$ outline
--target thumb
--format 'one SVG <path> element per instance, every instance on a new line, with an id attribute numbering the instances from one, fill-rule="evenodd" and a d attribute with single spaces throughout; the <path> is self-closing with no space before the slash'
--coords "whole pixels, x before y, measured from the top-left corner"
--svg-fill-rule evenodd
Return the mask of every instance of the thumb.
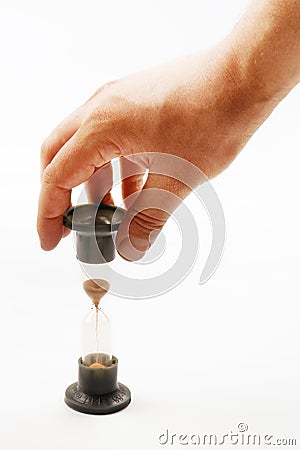
<path id="1" fill-rule="evenodd" d="M 127 212 L 120 225 L 116 240 L 117 251 L 125 260 L 134 261 L 141 259 L 156 239 L 167 220 L 190 190 L 187 186 L 175 179 L 164 175 L 150 173 L 144 186 L 137 198 Z"/>

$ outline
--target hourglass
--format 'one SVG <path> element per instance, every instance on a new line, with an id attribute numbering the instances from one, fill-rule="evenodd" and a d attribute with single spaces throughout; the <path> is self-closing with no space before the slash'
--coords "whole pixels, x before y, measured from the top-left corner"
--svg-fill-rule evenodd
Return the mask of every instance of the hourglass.
<path id="1" fill-rule="evenodd" d="M 67 388 L 65 395 L 65 401 L 68 406 L 77 411 L 90 414 L 109 414 L 125 408 L 131 402 L 131 394 L 128 388 L 117 381 L 118 359 L 112 354 L 111 343 L 111 333 L 109 320 L 102 309 L 101 304 L 102 298 L 106 296 L 110 288 L 109 281 L 102 279 L 99 275 L 102 265 L 111 262 L 116 256 L 114 240 L 120 223 L 126 211 L 121 208 L 103 204 L 83 204 L 68 209 L 64 215 L 64 226 L 76 232 L 76 249 L 77 257 L 83 266 L 87 267 L 83 288 L 92 301 L 92 308 L 82 321 L 81 332 L 81 356 L 78 362 L 79 367 L 78 382 L 74 383 Z"/>

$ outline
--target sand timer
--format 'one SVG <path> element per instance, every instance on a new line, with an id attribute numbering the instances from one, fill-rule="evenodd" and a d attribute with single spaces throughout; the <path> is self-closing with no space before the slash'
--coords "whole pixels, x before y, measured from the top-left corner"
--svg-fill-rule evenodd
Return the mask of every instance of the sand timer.
<path id="1" fill-rule="evenodd" d="M 100 301 L 109 290 L 109 285 L 108 281 L 101 279 L 88 279 L 84 281 L 83 286 L 85 291 L 92 301 L 92 306 L 88 314 L 84 318 L 81 325 L 81 352 L 83 365 L 93 368 L 99 368 L 108 366 L 111 362 L 112 358 L 111 345 L 111 336 L 110 321 L 100 306 Z"/>
<path id="2" fill-rule="evenodd" d="M 83 284 L 83 288 L 92 301 L 91 309 L 82 321 L 81 330 L 81 356 L 78 362 L 79 368 L 78 381 L 67 388 L 65 395 L 65 401 L 68 406 L 80 412 L 91 414 L 109 414 L 123 409 L 130 403 L 131 395 L 128 388 L 117 381 L 118 359 L 112 354 L 110 322 L 101 307 L 101 300 L 109 292 L 110 286 L 108 280 L 101 278 L 101 267 L 114 259 L 116 253 L 114 239 L 120 223 L 126 211 L 121 208 L 103 204 L 83 204 L 68 209 L 64 215 L 64 225 L 76 232 L 76 251 L 77 257 L 85 270 L 85 280 Z"/>

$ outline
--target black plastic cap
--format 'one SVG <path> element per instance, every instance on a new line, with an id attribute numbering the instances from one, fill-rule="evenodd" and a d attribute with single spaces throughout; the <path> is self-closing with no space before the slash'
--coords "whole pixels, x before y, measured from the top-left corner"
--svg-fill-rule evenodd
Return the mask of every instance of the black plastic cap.
<path id="1" fill-rule="evenodd" d="M 102 204 L 82 204 L 68 209 L 64 214 L 63 219 L 63 223 L 66 228 L 76 231 L 76 248 L 77 258 L 84 263 L 93 264 L 102 264 L 112 261 L 115 257 L 115 248 L 114 237 L 124 216 L 126 211 L 122 208 L 110 205 Z"/>

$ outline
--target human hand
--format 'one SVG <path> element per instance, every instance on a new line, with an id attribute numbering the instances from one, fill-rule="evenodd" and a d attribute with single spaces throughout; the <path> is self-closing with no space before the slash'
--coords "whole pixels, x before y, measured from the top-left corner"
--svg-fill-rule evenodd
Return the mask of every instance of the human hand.
<path id="1" fill-rule="evenodd" d="M 46 250 L 51 250 L 57 245 L 64 233 L 62 214 L 70 205 L 72 188 L 89 180 L 87 187 L 90 201 L 111 202 L 112 171 L 110 161 L 115 157 L 120 157 L 123 196 L 128 210 L 129 233 L 125 237 L 123 221 L 116 240 L 119 254 L 130 260 L 140 259 L 179 202 L 189 193 L 191 188 L 202 182 L 203 178 L 195 170 L 185 171 L 184 161 L 191 163 L 209 178 L 218 174 L 228 166 L 255 131 L 272 111 L 284 94 L 276 96 L 258 85 L 245 69 L 242 58 L 238 58 L 231 36 L 205 55 L 194 55 L 104 85 L 90 99 L 67 118 L 51 133 L 42 146 L 42 184 L 39 202 L 38 229 L 42 247 Z M 175 177 L 165 176 L 159 168 L 165 163 L 164 154 L 181 157 L 185 183 Z M 146 170 L 150 170 L 144 187 L 143 178 Z"/>

